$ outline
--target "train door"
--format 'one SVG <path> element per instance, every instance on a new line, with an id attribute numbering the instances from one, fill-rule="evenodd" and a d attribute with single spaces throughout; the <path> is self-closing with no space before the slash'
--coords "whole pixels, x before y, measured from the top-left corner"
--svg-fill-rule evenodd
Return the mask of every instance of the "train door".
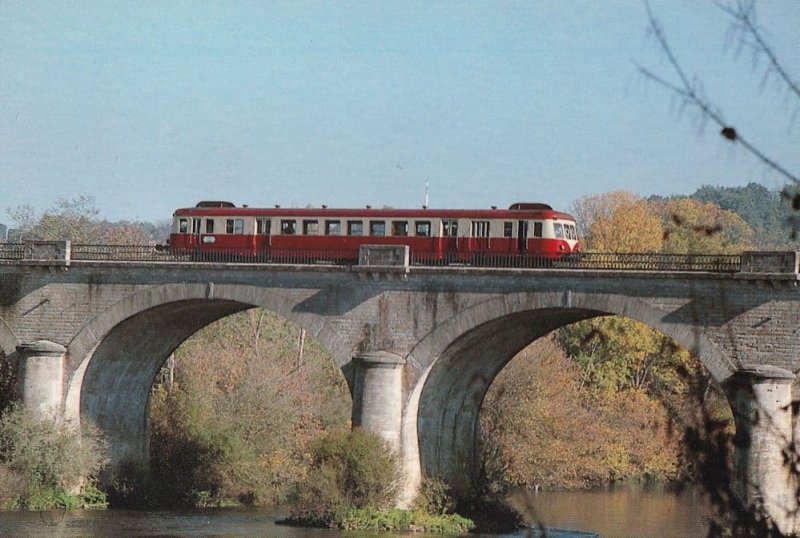
<path id="1" fill-rule="evenodd" d="M 257 239 L 255 243 L 255 250 L 263 252 L 268 250 L 271 246 L 272 242 L 271 225 L 271 219 L 268 217 L 264 218 L 256 218 L 256 235 Z"/>
<path id="2" fill-rule="evenodd" d="M 490 245 L 489 235 L 490 227 L 490 221 L 486 220 L 479 221 L 471 221 L 471 234 L 469 240 L 469 250 L 472 252 L 488 252 Z"/>
<path id="3" fill-rule="evenodd" d="M 459 245 L 458 232 L 458 220 L 454 219 L 442 219 L 441 224 L 439 242 L 439 251 L 442 258 L 446 261 L 457 261 L 457 254 Z"/>
<path id="4" fill-rule="evenodd" d="M 260 237 L 260 232 L 263 225 L 257 217 L 252 222 L 248 222 L 246 226 L 250 230 L 245 233 L 250 236 L 249 244 L 250 254 L 256 255 L 260 249 L 261 238 Z"/>
<path id="5" fill-rule="evenodd" d="M 191 241 L 192 245 L 196 247 L 202 245 L 201 236 L 201 218 L 192 218 L 191 221 L 192 238 Z"/>
<path id="6" fill-rule="evenodd" d="M 517 239 L 517 249 L 519 253 L 524 253 L 527 249 L 528 225 L 528 221 L 518 220 Z"/>

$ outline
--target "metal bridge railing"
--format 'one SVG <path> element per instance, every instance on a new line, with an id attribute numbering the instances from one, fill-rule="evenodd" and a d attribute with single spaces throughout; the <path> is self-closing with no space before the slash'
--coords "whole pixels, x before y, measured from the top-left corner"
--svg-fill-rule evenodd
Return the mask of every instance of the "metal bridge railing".
<path id="1" fill-rule="evenodd" d="M 741 255 L 707 254 L 677 254 L 655 253 L 587 253 L 576 256 L 565 257 L 555 263 L 555 267 L 560 267 L 593 270 L 628 270 L 651 271 L 681 271 L 727 273 L 739 272 L 741 268 Z"/>
<path id="2" fill-rule="evenodd" d="M 189 249 L 170 250 L 162 247 L 115 245 L 73 245 L 71 259 L 75 261 L 139 261 L 213 263 L 263 263 L 298 264 L 356 264 L 352 251 L 266 249 L 253 252 L 239 248 L 217 249 L 212 252 L 205 252 Z"/>
<path id="3" fill-rule="evenodd" d="M 460 254 L 454 254 L 443 259 L 435 259 L 429 255 L 412 255 L 412 265 L 458 265 L 480 267 L 536 268 L 545 268 L 589 270 L 668 271 L 716 272 L 718 273 L 739 272 L 741 267 L 741 255 L 693 254 L 627 253 L 582 253 L 566 255 L 559 258 L 548 255 L 522 255 L 475 254 L 467 256 Z"/>
<path id="4" fill-rule="evenodd" d="M 703 254 L 621 253 L 588 253 L 574 254 L 555 259 L 551 256 L 537 255 L 466 254 L 457 253 L 443 257 L 428 253 L 412 253 L 409 260 L 410 266 L 443 266 L 521 268 L 543 268 L 586 270 L 654 271 L 674 271 L 732 273 L 741 271 L 742 255 Z M 290 250 L 272 249 L 246 253 L 241 249 L 231 249 L 205 253 L 189 250 L 173 251 L 162 246 L 73 244 L 67 250 L 68 261 L 84 261 L 230 263 L 328 264 L 343 265 L 355 265 L 359 264 L 357 254 L 351 251 L 307 250 Z M 0 243 L 0 263 L 15 263 L 28 260 L 41 261 L 41 258 L 28 258 L 31 254 L 25 243 Z"/>
<path id="5" fill-rule="evenodd" d="M 25 251 L 23 243 L 0 243 L 0 261 L 13 261 L 24 260 L 24 253 Z"/>
<path id="6" fill-rule="evenodd" d="M 185 257 L 178 256 L 174 253 L 160 247 L 141 245 L 103 245 L 81 244 L 72 244 L 71 249 L 71 260 L 78 261 L 123 261 L 160 262 L 183 261 Z"/>

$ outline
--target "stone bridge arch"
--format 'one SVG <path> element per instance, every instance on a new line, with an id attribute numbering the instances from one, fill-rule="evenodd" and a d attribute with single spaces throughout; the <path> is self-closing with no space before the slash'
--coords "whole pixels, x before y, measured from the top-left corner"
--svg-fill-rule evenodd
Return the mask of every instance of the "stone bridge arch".
<path id="1" fill-rule="evenodd" d="M 406 492 L 416 491 L 421 479 L 414 471 L 443 478 L 459 493 L 467 492 L 478 467 L 479 413 L 483 399 L 495 377 L 516 354 L 533 341 L 558 328 L 582 320 L 604 315 L 619 315 L 639 321 L 667 335 L 697 355 L 716 380 L 721 383 L 731 377 L 736 369 L 723 352 L 702 333 L 702 328 L 669 322 L 667 312 L 641 300 L 622 295 L 567 292 L 561 293 L 544 292 L 516 293 L 490 299 L 463 311 L 437 326 L 413 349 L 407 361 L 416 372 L 417 383 L 409 389 L 403 420 L 404 467 L 408 470 Z"/>
<path id="2" fill-rule="evenodd" d="M 149 426 L 147 420 L 147 407 L 153 379 L 170 354 L 186 339 L 203 327 L 231 314 L 254 307 L 264 308 L 297 323 L 326 348 L 340 367 L 350 360 L 350 346 L 338 336 L 324 316 L 298 311 L 297 305 L 302 301 L 274 289 L 247 285 L 169 284 L 147 289 L 119 301 L 87 323 L 68 346 L 65 373 L 67 381 L 64 417 L 69 420 L 90 419 L 102 429 L 111 443 L 112 467 L 124 461 L 147 467 L 149 460 Z"/>

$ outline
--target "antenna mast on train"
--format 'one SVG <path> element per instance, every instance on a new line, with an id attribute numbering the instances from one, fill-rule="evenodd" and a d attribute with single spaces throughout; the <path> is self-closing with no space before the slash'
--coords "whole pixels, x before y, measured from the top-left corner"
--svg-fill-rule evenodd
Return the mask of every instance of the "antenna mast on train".
<path id="1" fill-rule="evenodd" d="M 429 182 L 427 178 L 426 177 L 425 190 L 425 197 L 424 202 L 423 209 L 427 209 L 429 205 Z"/>

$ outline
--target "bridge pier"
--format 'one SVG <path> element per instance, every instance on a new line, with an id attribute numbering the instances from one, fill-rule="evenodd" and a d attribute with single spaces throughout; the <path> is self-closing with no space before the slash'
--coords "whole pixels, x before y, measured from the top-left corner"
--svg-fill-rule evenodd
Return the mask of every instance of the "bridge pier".
<path id="1" fill-rule="evenodd" d="M 399 455 L 401 447 L 402 405 L 402 373 L 406 360 L 395 354 L 384 351 L 372 351 L 359 354 L 353 360 L 355 368 L 353 382 L 352 407 L 352 427 L 361 427 L 382 437 Z"/>
<path id="2" fill-rule="evenodd" d="M 19 358 L 19 378 L 18 383 L 22 407 L 42 417 L 50 417 L 54 419 L 60 419 L 63 408 L 63 382 L 66 348 L 59 344 L 45 340 L 39 340 L 33 342 L 22 344 L 16 347 Z"/>
<path id="3" fill-rule="evenodd" d="M 745 365 L 735 373 L 726 385 L 735 421 L 736 435 L 734 463 L 733 492 L 746 507 L 757 511 L 771 519 L 783 534 L 792 535 L 795 531 L 795 522 L 797 514 L 797 485 L 794 467 L 796 459 L 795 448 L 793 441 L 791 387 L 795 377 L 790 371 L 768 365 Z"/>

